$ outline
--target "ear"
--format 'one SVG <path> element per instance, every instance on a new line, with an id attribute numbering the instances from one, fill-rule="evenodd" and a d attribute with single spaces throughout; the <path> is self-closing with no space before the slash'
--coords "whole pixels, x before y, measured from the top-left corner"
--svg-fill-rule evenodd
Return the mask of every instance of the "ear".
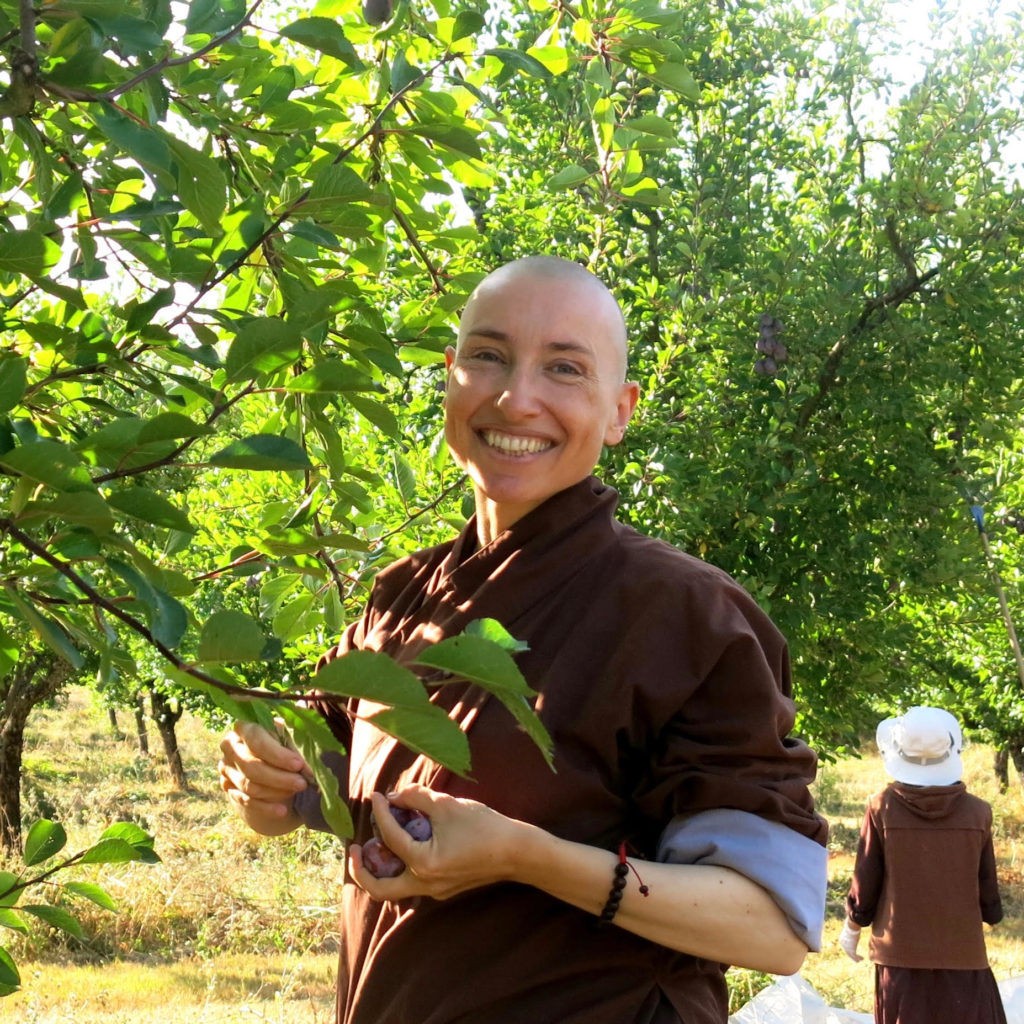
<path id="1" fill-rule="evenodd" d="M 639 383 L 626 381 L 621 385 L 615 405 L 615 411 L 604 436 L 604 444 L 610 446 L 619 443 L 623 437 L 627 426 L 634 412 L 639 396 Z"/>
<path id="2" fill-rule="evenodd" d="M 450 346 L 446 346 L 444 354 L 445 360 L 446 371 L 450 373 L 454 362 L 456 351 L 455 347 L 448 345 Z"/>

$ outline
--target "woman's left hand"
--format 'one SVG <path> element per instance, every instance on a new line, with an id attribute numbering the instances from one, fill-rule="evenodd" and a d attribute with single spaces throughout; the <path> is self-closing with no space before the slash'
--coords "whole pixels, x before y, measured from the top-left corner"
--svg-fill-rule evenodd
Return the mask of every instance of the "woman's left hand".
<path id="1" fill-rule="evenodd" d="M 349 849 L 349 872 L 352 879 L 374 899 L 392 901 L 423 895 L 442 900 L 467 890 L 511 879 L 515 872 L 515 851 L 524 831 L 534 827 L 506 817 L 481 803 L 436 792 L 419 785 L 412 785 L 387 797 L 377 792 L 372 797 L 374 814 L 381 840 L 406 864 L 406 870 L 394 878 L 375 878 L 364 865 L 361 846 L 353 843 Z M 430 819 L 432 837 L 425 841 L 414 840 L 398 823 L 389 811 L 389 803 L 399 807 L 421 811 Z"/>

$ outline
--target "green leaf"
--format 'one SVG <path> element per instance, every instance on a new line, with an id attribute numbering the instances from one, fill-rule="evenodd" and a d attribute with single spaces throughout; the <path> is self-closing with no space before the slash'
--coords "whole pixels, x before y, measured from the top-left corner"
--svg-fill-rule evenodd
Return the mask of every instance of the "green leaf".
<path id="1" fill-rule="evenodd" d="M 74 895 L 82 897 L 106 910 L 117 911 L 117 906 L 113 899 L 98 885 L 85 882 L 74 881 L 62 883 L 64 890 Z"/>
<path id="2" fill-rule="evenodd" d="M 349 393 L 345 398 L 357 411 L 389 437 L 400 440 L 402 436 L 401 428 L 394 414 L 390 408 L 368 397 Z"/>
<path id="3" fill-rule="evenodd" d="M 336 394 L 344 392 L 372 390 L 374 386 L 373 380 L 364 372 L 351 364 L 339 359 L 331 359 L 318 363 L 286 384 L 287 391 L 310 393 Z"/>
<path id="4" fill-rule="evenodd" d="M 214 613 L 206 622 L 202 631 L 197 656 L 198 661 L 230 663 L 259 661 L 267 639 L 256 620 L 241 612 L 229 609 Z"/>
<path id="5" fill-rule="evenodd" d="M 345 800 L 347 788 L 333 771 L 324 764 L 320 754 L 331 751 L 344 756 L 345 751 L 320 714 L 314 711 L 285 703 L 279 710 L 293 744 L 302 755 L 313 772 L 321 795 L 321 807 L 325 820 L 335 834 L 342 839 L 351 838 L 354 833 L 353 823 Z"/>
<path id="6" fill-rule="evenodd" d="M 343 164 L 328 164 L 315 177 L 310 188 L 308 196 L 303 206 L 304 211 L 320 202 L 329 204 L 335 202 L 349 202 L 365 200 L 371 195 L 371 190 L 364 180 L 350 167 Z"/>
<path id="7" fill-rule="evenodd" d="M 415 474 L 408 461 L 398 452 L 394 452 L 392 458 L 396 482 L 403 501 L 406 505 L 412 504 L 416 496 L 416 479 Z"/>
<path id="8" fill-rule="evenodd" d="M 295 71 L 292 67 L 285 65 L 273 67 L 263 80 L 260 91 L 260 110 L 265 112 L 277 104 L 287 100 L 297 83 Z"/>
<path id="9" fill-rule="evenodd" d="M 145 422 L 138 435 L 139 444 L 168 440 L 176 440 L 208 435 L 216 432 L 212 426 L 195 422 L 185 415 L 175 412 L 164 412 Z"/>
<path id="10" fill-rule="evenodd" d="M 78 863 L 87 864 L 100 864 L 123 863 L 139 861 L 153 864 L 159 860 L 152 847 L 152 839 L 136 826 L 125 823 L 119 823 L 105 831 L 97 843 L 85 851 Z M 135 832 L 141 833 L 142 839 L 135 836 Z"/>
<path id="11" fill-rule="evenodd" d="M 71 643 L 64 629 L 40 613 L 17 593 L 10 591 L 11 599 L 25 620 L 45 644 L 59 656 L 70 663 L 76 669 L 81 669 L 85 662 L 83 657 Z"/>
<path id="12" fill-rule="evenodd" d="M 221 222 L 227 200 L 227 187 L 224 175 L 218 163 L 209 156 L 192 148 L 179 139 L 169 138 L 169 145 L 175 161 L 177 193 L 184 205 L 199 221 L 210 235 L 217 237 L 222 233 Z"/>
<path id="13" fill-rule="evenodd" d="M 568 71 L 570 65 L 569 54 L 564 46 L 553 44 L 542 46 L 532 46 L 526 52 L 536 59 L 550 72 L 554 75 L 560 75 Z"/>
<path id="14" fill-rule="evenodd" d="M 416 660 L 416 664 L 444 670 L 475 683 L 495 695 L 509 711 L 538 747 L 548 764 L 553 767 L 553 743 L 549 734 L 526 699 L 535 693 L 526 682 L 505 646 L 507 642 L 502 637 L 500 646 L 474 631 L 440 641 L 423 651 Z M 496 631 L 494 625 L 484 625 L 479 628 L 484 633 Z"/>
<path id="15" fill-rule="evenodd" d="M 106 828 L 102 834 L 100 839 L 113 837 L 118 838 L 134 846 L 153 849 L 154 838 L 138 825 L 132 822 L 116 822 Z"/>
<path id="16" fill-rule="evenodd" d="M 130 586 L 136 597 L 146 607 L 149 627 L 155 638 L 166 647 L 174 649 L 179 644 L 188 624 L 188 617 L 185 608 L 167 592 L 151 583 L 145 576 L 130 565 L 115 558 L 107 557 L 107 567 L 122 578 Z"/>
<path id="17" fill-rule="evenodd" d="M 80 492 L 73 494 L 59 493 L 49 502 L 36 501 L 28 502 L 18 519 L 27 521 L 33 518 L 40 517 L 58 516 L 67 522 L 81 524 L 96 533 L 104 534 L 113 529 L 115 522 L 108 505 L 98 493 Z"/>
<path id="18" fill-rule="evenodd" d="M 314 676 L 314 685 L 318 690 L 337 695 L 365 699 L 379 703 L 408 708 L 421 708 L 428 704 L 428 696 L 423 684 L 411 671 L 399 665 L 389 656 L 374 651 L 352 650 L 323 666 Z"/>
<path id="19" fill-rule="evenodd" d="M 546 183 L 547 187 L 553 189 L 567 188 L 578 185 L 592 177 L 593 173 L 578 165 L 572 164 L 562 169 L 549 177 Z"/>
<path id="20" fill-rule="evenodd" d="M 529 650 L 529 643 L 514 638 L 498 620 L 490 618 L 469 621 L 464 631 L 466 635 L 477 636 L 496 644 L 509 652 L 518 653 Z"/>
<path id="21" fill-rule="evenodd" d="M 135 332 L 150 324 L 155 314 L 174 301 L 175 291 L 173 287 L 159 289 L 147 299 L 141 302 L 134 300 L 127 305 L 126 331 L 130 333 Z"/>
<path id="22" fill-rule="evenodd" d="M 274 318 L 251 319 L 241 327 L 226 356 L 225 367 L 229 380 L 253 379 L 293 364 L 298 360 L 302 349 L 302 338 L 300 332 L 290 323 Z"/>
<path id="23" fill-rule="evenodd" d="M 685 99 L 696 102 L 700 99 L 701 93 L 700 87 L 684 65 L 669 61 L 660 64 L 655 70 L 648 73 L 648 77 L 656 83 L 675 92 Z"/>
<path id="24" fill-rule="evenodd" d="M 256 538 L 253 546 L 262 552 L 277 557 L 305 553 L 314 553 L 321 550 L 345 550 L 366 551 L 370 548 L 366 541 L 348 534 L 338 533 L 331 533 L 319 535 L 293 528 L 278 528 L 262 537 Z"/>
<path id="25" fill-rule="evenodd" d="M 190 521 L 186 513 L 179 509 L 157 493 L 145 487 L 134 486 L 108 493 L 106 499 L 110 506 L 136 519 L 159 526 L 188 533 L 194 533 L 196 529 Z"/>
<path id="26" fill-rule="evenodd" d="M 234 720 L 250 722 L 261 725 L 272 733 L 274 728 L 273 713 L 268 709 L 266 700 L 232 696 L 211 683 L 176 669 L 169 667 L 164 670 L 168 678 L 187 691 L 195 691 L 205 694 L 212 704 Z M 205 666 L 204 671 L 209 675 L 217 676 L 227 673 L 215 666 Z M 225 682 L 235 682 L 226 678 Z"/>
<path id="27" fill-rule="evenodd" d="M 0 361 L 0 413 L 6 413 L 19 404 L 26 388 L 28 359 L 18 357 L 8 357 Z"/>
<path id="28" fill-rule="evenodd" d="M 362 63 L 338 22 L 326 17 L 311 17 L 295 21 L 280 31 L 282 35 L 311 48 L 341 60 L 354 69 L 362 68 Z"/>
<path id="29" fill-rule="evenodd" d="M 98 19 L 111 19 L 128 11 L 127 0 L 61 0 L 55 5 L 56 9 L 70 11 L 88 17 Z"/>
<path id="30" fill-rule="evenodd" d="M 0 947 L 0 985 L 6 992 L 1 994 L 8 994 L 20 988 L 21 981 L 17 966 L 5 948 Z"/>
<path id="31" fill-rule="evenodd" d="M 43 233 L 29 230 L 7 230 L 0 234 L 0 271 L 10 273 L 34 277 L 40 276 L 60 259 L 60 247 Z"/>
<path id="32" fill-rule="evenodd" d="M 455 18 L 451 34 L 451 41 L 456 41 L 476 34 L 484 28 L 486 23 L 484 16 L 478 11 L 468 8 L 459 11 Z"/>
<path id="33" fill-rule="evenodd" d="M 38 864 L 55 855 L 66 845 L 67 837 L 64 829 L 58 822 L 43 819 L 37 821 L 31 826 L 25 839 L 23 860 L 27 866 Z"/>
<path id="34" fill-rule="evenodd" d="M 22 934 L 28 934 L 29 928 L 23 917 L 16 910 L 5 908 L 0 908 L 0 926 L 16 931 Z"/>
<path id="35" fill-rule="evenodd" d="M 93 118 L 97 125 L 117 147 L 151 173 L 160 185 L 170 191 L 174 189 L 176 182 L 172 172 L 172 156 L 168 137 L 163 131 L 137 122 L 109 106 L 99 109 L 95 105 L 89 108 Z"/>
<path id="36" fill-rule="evenodd" d="M 24 890 L 19 885 L 19 879 L 17 875 L 7 871 L 0 871 L 0 907 L 11 907 L 17 904 Z"/>
<path id="37" fill-rule="evenodd" d="M 312 627 L 315 614 L 310 614 L 314 609 L 314 595 L 305 593 L 286 604 L 274 614 L 272 622 L 272 630 L 275 636 L 285 643 L 291 642 L 309 631 Z"/>
<path id="38" fill-rule="evenodd" d="M 678 142 L 680 132 L 679 128 L 666 119 L 654 114 L 646 114 L 638 118 L 631 119 L 624 121 L 624 127 L 634 131 L 652 135 Z"/>
<path id="39" fill-rule="evenodd" d="M 41 439 L 0 454 L 0 465 L 17 473 L 61 491 L 72 492 L 95 491 L 95 487 L 90 478 L 87 466 L 80 456 L 69 447 L 56 441 Z"/>
<path id="40" fill-rule="evenodd" d="M 50 905 L 29 904 L 21 907 L 22 911 L 30 914 L 78 939 L 84 939 L 84 932 L 78 920 L 61 908 Z"/>
<path id="41" fill-rule="evenodd" d="M 523 72 L 531 76 L 543 79 L 551 79 L 551 72 L 541 62 L 522 51 L 509 48 L 500 47 L 483 50 L 484 54 L 496 57 L 505 67 Z"/>
<path id="42" fill-rule="evenodd" d="M 84 311 L 88 308 L 87 300 L 80 290 L 54 281 L 48 277 L 35 275 L 27 275 L 36 287 L 65 303 L 71 308 Z"/>
<path id="43" fill-rule="evenodd" d="M 431 125 L 417 125 L 409 129 L 412 133 L 429 139 L 455 151 L 475 159 L 482 159 L 483 153 L 478 140 L 477 134 L 461 126 L 445 124 L 433 124 Z"/>
<path id="44" fill-rule="evenodd" d="M 208 465 L 226 468 L 269 471 L 293 471 L 311 468 L 312 464 L 303 449 L 290 439 L 274 435 L 258 434 L 234 442 L 210 457 Z"/>
<path id="45" fill-rule="evenodd" d="M 465 775 L 470 767 L 470 752 L 468 738 L 439 706 L 428 704 L 419 709 L 397 708 L 386 709 L 370 715 L 368 720 L 375 726 L 393 736 L 412 751 L 422 754 L 459 775 Z"/>
<path id="46" fill-rule="evenodd" d="M 498 689 L 530 697 L 534 692 L 522 675 L 508 651 L 480 635 L 465 634 L 447 638 L 423 650 L 416 660 L 416 664 L 447 671 L 484 687 L 492 692 Z"/>

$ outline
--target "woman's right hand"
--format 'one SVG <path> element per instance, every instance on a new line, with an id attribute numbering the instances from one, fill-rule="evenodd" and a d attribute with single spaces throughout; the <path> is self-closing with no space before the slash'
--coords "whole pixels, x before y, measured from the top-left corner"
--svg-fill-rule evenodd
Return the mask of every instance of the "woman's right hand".
<path id="1" fill-rule="evenodd" d="M 302 823 L 293 808 L 293 797 L 313 782 L 312 772 L 300 754 L 280 741 L 278 737 L 260 726 L 250 722 L 237 722 L 221 741 L 221 759 L 218 765 L 221 786 L 239 814 L 251 828 L 264 835 L 280 835 L 292 831 Z"/>

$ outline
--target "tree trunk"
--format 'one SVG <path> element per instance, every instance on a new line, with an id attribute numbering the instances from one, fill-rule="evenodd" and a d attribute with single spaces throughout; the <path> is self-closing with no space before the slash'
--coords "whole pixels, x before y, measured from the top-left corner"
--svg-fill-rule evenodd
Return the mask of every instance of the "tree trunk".
<path id="1" fill-rule="evenodd" d="M 1009 763 L 1009 752 L 1004 746 L 996 749 L 993 768 L 997 781 L 999 792 L 1004 794 L 1008 791 L 1009 781 L 1008 767 Z"/>
<path id="2" fill-rule="evenodd" d="M 150 694 L 153 718 L 157 726 L 164 748 L 170 773 L 175 786 L 181 791 L 190 792 L 190 787 L 184 770 L 176 735 L 175 727 L 181 717 L 183 710 L 180 705 L 175 710 L 164 695 L 152 688 Z"/>
<path id="3" fill-rule="evenodd" d="M 109 723 L 113 734 L 116 739 L 120 740 L 124 740 L 124 734 L 120 731 L 116 713 L 116 709 L 112 706 L 108 706 L 107 711 Z"/>
<path id="4" fill-rule="evenodd" d="M 1018 782 L 1024 790 L 1024 734 L 1017 734 L 1012 736 L 1008 744 L 1010 758 L 1018 775 Z"/>
<path id="5" fill-rule="evenodd" d="M 135 719 L 140 753 L 144 756 L 149 756 L 149 748 L 144 699 L 144 694 L 140 691 L 136 693 L 134 703 L 134 715 Z"/>
<path id="6" fill-rule="evenodd" d="M 0 778 L 0 846 L 9 853 L 20 855 L 22 850 L 21 793 L 22 756 L 25 726 L 33 708 L 58 692 L 71 675 L 72 665 L 55 655 L 39 651 L 27 654 L 12 670 L 0 686 Z"/>

